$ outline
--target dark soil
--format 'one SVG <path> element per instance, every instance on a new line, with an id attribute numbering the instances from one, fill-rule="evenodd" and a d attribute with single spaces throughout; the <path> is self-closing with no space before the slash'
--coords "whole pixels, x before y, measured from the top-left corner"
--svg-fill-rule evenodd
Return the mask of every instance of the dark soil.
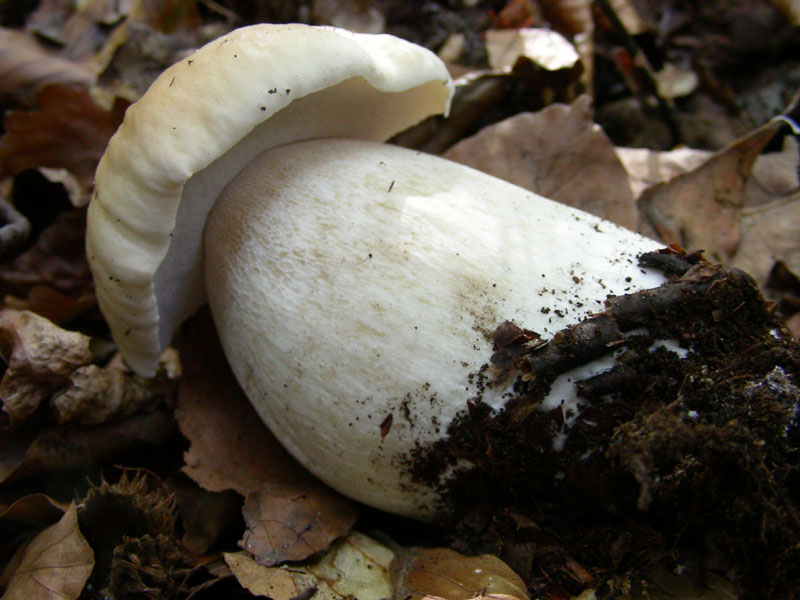
<path id="1" fill-rule="evenodd" d="M 487 385 L 515 376 L 515 397 L 497 414 L 477 397 L 449 429 L 449 436 L 432 448 L 419 448 L 413 457 L 412 473 L 417 480 L 440 487 L 444 499 L 440 516 L 452 533 L 452 545 L 463 552 L 495 552 L 526 580 L 534 596 L 555 597 L 580 592 L 590 584 L 611 595 L 657 565 L 675 568 L 692 561 L 699 567 L 700 586 L 705 569 L 718 569 L 735 580 L 748 598 L 785 598 L 800 588 L 800 387 L 800 348 L 750 278 L 740 271 L 714 267 L 700 257 L 669 249 L 640 257 L 642 264 L 659 268 L 673 280 L 659 288 L 606 300 L 606 311 L 560 333 L 544 346 L 535 334 L 505 322 L 495 333 L 495 356 L 481 375 Z M 554 437 L 563 427 L 562 409 L 546 412 L 537 408 L 558 373 L 612 351 L 619 357 L 615 369 L 579 383 L 582 406 L 561 451 L 554 450 Z M 684 359 L 666 348 L 653 349 L 654 340 L 674 339 L 689 352 Z M 464 459 L 475 465 L 439 484 L 442 472 Z"/>

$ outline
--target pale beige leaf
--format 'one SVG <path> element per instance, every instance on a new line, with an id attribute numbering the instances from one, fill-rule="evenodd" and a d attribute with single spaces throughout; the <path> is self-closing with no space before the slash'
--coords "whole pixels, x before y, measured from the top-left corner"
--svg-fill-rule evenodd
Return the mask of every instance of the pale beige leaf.
<path id="1" fill-rule="evenodd" d="M 289 600 L 310 589 L 317 589 L 314 600 L 341 600 L 345 598 L 357 598 L 361 600 L 382 600 L 393 597 L 389 569 L 395 554 L 392 550 L 363 534 L 353 531 L 347 537 L 337 542 L 316 560 L 288 567 L 267 567 L 259 564 L 245 553 L 225 554 L 225 560 L 241 585 L 256 595 L 268 596 L 274 600 Z"/>
<path id="2" fill-rule="evenodd" d="M 240 584 L 254 595 L 268 597 L 274 600 L 289 600 L 300 593 L 291 572 L 283 568 L 275 567 L 267 567 L 257 563 L 251 556 L 244 552 L 223 553 L 225 561 Z"/>
<path id="3" fill-rule="evenodd" d="M 467 600 L 483 594 L 491 595 L 498 594 L 512 596 L 519 600 L 528 600 L 526 584 L 511 568 L 495 556 L 485 555 L 468 557 L 446 548 L 429 549 L 415 548 L 396 558 L 392 566 L 395 597 L 411 600 L 419 600 L 427 596 L 435 596 L 449 600 Z"/>
<path id="4" fill-rule="evenodd" d="M 637 212 L 625 169 L 616 154 L 613 145 L 600 128 L 592 123 L 587 97 L 583 96 L 571 105 L 554 104 L 536 113 L 523 113 L 487 127 L 474 136 L 461 141 L 445 153 L 445 157 L 480 170 L 562 203 L 582 209 L 631 229 L 637 228 Z"/>
<path id="5" fill-rule="evenodd" d="M 490 67 L 495 71 L 509 73 L 520 58 L 524 58 L 545 69 L 553 71 L 573 68 L 579 61 L 579 56 L 574 46 L 560 34 L 550 29 L 525 28 L 521 29 L 491 29 L 486 32 L 486 50 Z"/>
<path id="6" fill-rule="evenodd" d="M 5 412 L 12 424 L 22 421 L 34 412 L 42 400 L 47 398 L 68 380 L 73 371 L 91 361 L 88 337 L 80 333 L 63 330 L 42 317 L 30 312 L 5 309 L 0 312 L 0 354 L 8 364 L 0 385 L 0 398 Z"/>
<path id="7" fill-rule="evenodd" d="M 1 600 L 69 600 L 78 598 L 94 566 L 94 553 L 78 528 L 76 507 L 72 503 L 58 523 L 42 531 L 27 548 Z"/>
<path id="8" fill-rule="evenodd" d="M 390 576 L 390 567 L 395 554 L 392 550 L 369 537 L 357 532 L 353 532 L 348 536 L 338 542 L 317 561 L 308 565 L 309 572 L 315 576 L 319 582 L 324 582 L 334 595 L 341 597 L 354 597 L 360 600 L 379 600 L 392 597 L 392 586 Z"/>

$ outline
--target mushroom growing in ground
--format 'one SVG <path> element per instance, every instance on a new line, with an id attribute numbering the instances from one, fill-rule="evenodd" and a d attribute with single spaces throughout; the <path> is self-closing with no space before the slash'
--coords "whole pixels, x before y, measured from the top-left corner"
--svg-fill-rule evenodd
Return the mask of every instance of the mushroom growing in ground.
<path id="1" fill-rule="evenodd" d="M 308 469 L 343 494 L 381 509 L 416 518 L 431 518 L 439 503 L 437 487 L 413 480 L 407 467 L 409 454 L 443 437 L 449 423 L 476 401 L 500 410 L 520 375 L 499 376 L 491 365 L 499 331 L 537 332 L 543 339 L 603 308 L 607 296 L 658 286 L 666 280 L 660 272 L 638 266 L 636 257 L 659 246 L 653 241 L 500 180 L 446 160 L 380 142 L 432 114 L 447 112 L 453 88 L 444 65 L 429 51 L 396 38 L 297 25 L 257 25 L 230 32 L 164 72 L 129 111 L 99 164 L 88 220 L 87 251 L 101 308 L 130 367 L 150 376 L 179 323 L 208 300 L 228 361 L 255 409 L 285 447 Z M 607 368 L 615 360 L 610 354 L 557 377 L 539 409 L 563 408 L 563 427 L 552 432 L 554 445 L 561 443 L 581 405 L 573 381 Z M 525 343 L 539 343 L 528 332 Z"/>

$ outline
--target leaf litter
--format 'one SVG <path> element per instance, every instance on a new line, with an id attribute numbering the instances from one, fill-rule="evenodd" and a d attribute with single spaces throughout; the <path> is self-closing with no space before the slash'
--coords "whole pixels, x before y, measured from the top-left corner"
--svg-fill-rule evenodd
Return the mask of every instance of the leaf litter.
<path id="1" fill-rule="evenodd" d="M 695 546 L 695 558 L 674 546 L 669 557 L 647 528 L 620 529 L 608 554 L 612 567 L 598 571 L 579 549 L 603 539 L 583 537 L 569 550 L 560 539 L 542 537 L 541 524 L 518 511 L 495 514 L 498 523 L 511 522 L 518 532 L 488 549 L 504 559 L 459 555 L 452 548 L 474 553 L 496 536 L 465 546 L 470 536 L 427 532 L 428 549 L 395 543 L 386 534 L 404 538 L 411 530 L 370 514 L 362 523 L 380 524 L 375 540 L 358 532 L 357 507 L 310 478 L 271 438 L 239 391 L 202 317 L 183 329 L 180 360 L 166 360 L 159 380 L 144 383 L 118 363 L 95 302 L 82 248 L 85 208 L 95 164 L 128 103 L 137 98 L 152 77 L 189 47 L 247 21 L 308 20 L 298 3 L 248 9 L 224 3 L 125 3 L 113 6 L 97 0 L 75 6 L 45 1 L 29 16 L 27 32 L 3 31 L 0 46 L 6 128 L 0 147 L 7 200 L 41 225 L 0 266 L 0 290 L 4 297 L 4 341 L 23 329 L 10 315 L 28 314 L 34 330 L 3 345 L 3 388 L 20 390 L 2 407 L 15 426 L 0 433 L 0 522 L 27 534 L 75 512 L 77 519 L 62 543 L 80 556 L 86 540 L 98 563 L 53 572 L 65 596 L 182 597 L 220 592 L 287 598 L 509 598 L 535 591 L 547 597 L 599 598 L 607 581 L 618 598 L 701 597 L 688 582 L 703 576 L 706 597 L 733 598 L 740 592 L 728 577 L 741 577 L 709 542 Z M 770 59 L 769 75 L 748 89 L 735 75 L 793 38 L 791 4 L 744 0 L 733 7 L 715 2 L 703 7 L 659 1 L 664 10 L 631 0 L 606 1 L 619 24 L 584 1 L 510 0 L 489 10 L 481 2 L 458 8 L 433 2 L 415 13 L 399 2 L 327 8 L 326 19 L 357 23 L 359 14 L 370 14 L 370 27 L 406 35 L 435 49 L 453 37 L 449 57 L 462 78 L 449 122 L 432 120 L 404 136 L 411 146 L 442 152 L 455 143 L 450 156 L 552 197 L 690 248 L 729 265 L 745 268 L 800 332 L 800 267 L 798 257 L 797 151 L 763 153 L 780 124 L 752 127 L 786 109 L 788 86 L 774 86 L 784 64 Z M 630 447 L 613 446 L 636 483 L 637 497 L 676 498 L 678 506 L 697 507 L 682 488 L 702 467 L 686 459 L 667 475 L 649 452 L 666 451 L 632 426 L 618 430 Z M 8 598 L 29 595 L 25 543 L 8 542 L 16 550 L 0 580 Z M 760 403 L 766 391 L 794 390 L 791 375 L 767 372 L 731 392 Z M 33 170 L 51 182 L 69 202 L 42 220 L 47 200 L 23 184 Z M 492 72 L 481 37 L 494 38 L 506 54 L 516 39 L 521 50 Z M 668 115 L 694 150 L 665 148 Z M 643 141 L 638 168 L 618 145 L 634 136 Z M 651 432 L 670 429 L 673 405 L 645 423 Z M 654 558 L 654 568 L 629 571 L 631 555 Z M 47 339 L 36 353 L 20 358 L 36 336 Z M 501 583 L 498 589 L 471 578 L 478 571 Z M 663 87 L 668 75 L 684 89 L 679 96 Z M 722 480 L 710 488 L 714 499 L 728 493 Z M 70 359 L 70 352 L 88 343 L 89 354 Z M 689 577 L 663 569 L 668 563 Z M 145 470 L 114 469 L 120 463 Z M 567 66 L 551 72 L 543 64 Z M 668 111 L 652 111 L 659 100 Z"/>

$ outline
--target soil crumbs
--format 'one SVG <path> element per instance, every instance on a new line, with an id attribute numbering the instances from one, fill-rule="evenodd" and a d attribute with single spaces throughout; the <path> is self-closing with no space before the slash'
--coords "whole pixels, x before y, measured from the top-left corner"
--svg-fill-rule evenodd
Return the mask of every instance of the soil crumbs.
<path id="1" fill-rule="evenodd" d="M 594 586 L 598 599 L 642 585 L 644 574 L 659 566 L 679 571 L 692 563 L 700 589 L 707 574 L 718 571 L 734 580 L 747 598 L 789 598 L 800 588 L 800 348 L 747 274 L 712 266 L 698 255 L 671 248 L 641 256 L 640 264 L 661 269 L 671 280 L 657 289 L 607 299 L 606 311 L 562 332 L 544 346 L 535 334 L 505 322 L 495 333 L 495 356 L 482 374 L 487 386 L 515 371 L 514 395 L 502 412 L 494 412 L 477 397 L 449 428 L 449 436 L 432 447 L 418 448 L 411 458 L 413 478 L 440 488 L 444 499 L 440 514 L 452 536 L 452 547 L 463 552 L 493 552 L 524 577 L 534 597 L 561 598 Z M 612 350 L 618 361 L 613 369 L 576 384 L 582 399 L 577 415 L 563 415 L 561 407 L 547 412 L 537 407 L 558 374 Z M 563 432 L 566 418 L 575 417 L 561 450 L 554 449 L 555 437 Z M 685 351 L 683 358 L 658 340 L 675 340 Z M 442 474 L 454 468 L 456 473 L 442 484 Z"/>

